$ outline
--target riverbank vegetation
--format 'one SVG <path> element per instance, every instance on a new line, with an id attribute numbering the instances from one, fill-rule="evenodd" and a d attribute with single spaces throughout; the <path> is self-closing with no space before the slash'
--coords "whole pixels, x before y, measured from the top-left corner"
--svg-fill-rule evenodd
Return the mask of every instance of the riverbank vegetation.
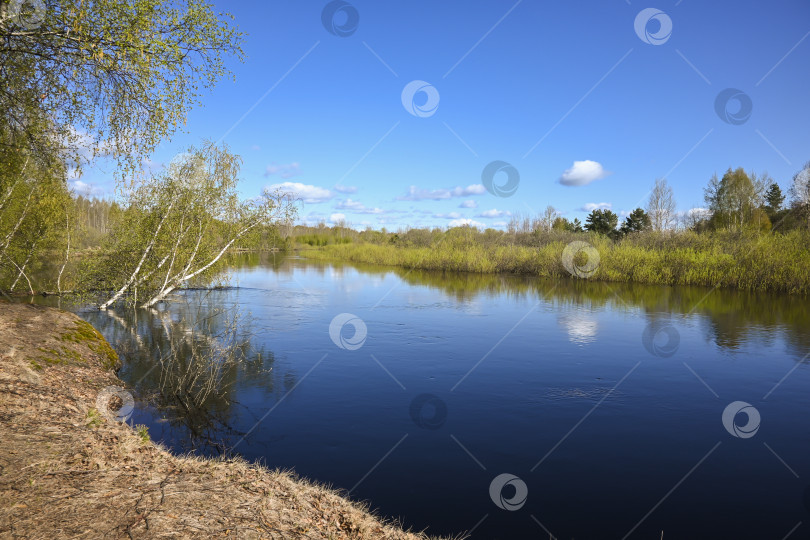
<path id="1" fill-rule="evenodd" d="M 100 303 L 126 298 L 134 303 L 137 289 L 145 302 L 156 301 L 188 281 L 215 269 L 222 250 L 284 244 L 278 240 L 274 220 L 289 215 L 291 204 L 280 194 L 263 194 L 256 200 L 239 201 L 235 195 L 239 159 L 222 146 L 205 143 L 181 156 L 155 175 L 148 159 L 159 143 L 171 137 L 184 123 L 190 109 L 200 104 L 202 93 L 230 74 L 224 63 L 229 58 L 241 59 L 243 37 L 227 13 L 218 13 L 206 0 L 126 2 L 122 0 L 99 2 L 50 0 L 43 2 L 0 2 L 0 165 L 0 292 L 62 292 L 69 290 L 99 293 Z M 75 196 L 68 181 L 80 179 L 83 167 L 102 157 L 112 168 L 117 192 L 107 201 Z M 169 236 L 175 243 L 166 248 Z"/>
<path id="2" fill-rule="evenodd" d="M 742 233 L 718 233 L 705 235 L 689 232 L 667 235 L 653 234 L 630 237 L 617 241 L 596 234 L 555 232 L 518 237 L 498 232 L 453 229 L 434 233 L 419 230 L 398 235 L 394 243 L 380 244 L 366 242 L 326 246 L 305 251 L 307 257 L 400 266 L 413 269 L 492 273 L 500 272 L 566 279 L 573 276 L 564 265 L 562 255 L 567 245 L 575 241 L 585 241 L 595 248 L 599 258 L 596 271 L 589 279 L 606 281 L 731 287 L 747 290 L 779 291 L 805 294 L 810 293 L 810 235 L 796 231 L 788 234 L 769 237 L 747 235 Z M 419 237 L 419 246 L 406 244 Z"/>
<path id="3" fill-rule="evenodd" d="M 618 215 L 607 209 L 594 209 L 583 226 L 577 219 L 568 220 L 550 207 L 538 218 L 513 216 L 505 231 L 464 226 L 447 230 L 419 228 L 394 232 L 367 230 L 359 232 L 343 227 L 297 228 L 294 234 L 308 257 L 400 266 L 412 269 L 524 274 L 557 278 L 578 277 L 604 281 L 678 285 L 695 285 L 805 294 L 810 293 L 810 162 L 794 176 L 789 192 L 792 198 L 786 208 L 781 188 L 768 176 L 730 169 L 720 178 L 713 176 L 705 189 L 706 209 L 677 215 L 671 186 L 664 180 L 656 180 L 645 209 L 635 208 L 620 225 Z M 574 246 L 575 266 L 589 266 L 587 276 L 566 266 L 563 255 L 568 246 Z"/>

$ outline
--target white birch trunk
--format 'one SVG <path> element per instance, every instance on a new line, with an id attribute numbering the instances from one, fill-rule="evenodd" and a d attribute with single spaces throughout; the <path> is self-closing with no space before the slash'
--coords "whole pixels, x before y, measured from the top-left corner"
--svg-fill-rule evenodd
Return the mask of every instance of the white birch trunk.
<path id="1" fill-rule="evenodd" d="M 142 266 L 155 243 L 162 227 L 165 221 L 172 209 L 176 199 L 173 199 L 162 218 L 150 242 L 144 252 L 138 264 L 130 277 L 124 285 L 106 302 L 99 307 L 100 310 L 104 310 L 108 309 L 110 305 L 117 301 L 136 280 Z"/>

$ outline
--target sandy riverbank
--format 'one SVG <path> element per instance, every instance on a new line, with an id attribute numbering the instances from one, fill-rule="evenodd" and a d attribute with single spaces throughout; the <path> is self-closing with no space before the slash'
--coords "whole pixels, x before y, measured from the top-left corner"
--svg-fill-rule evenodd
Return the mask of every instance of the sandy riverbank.
<path id="1" fill-rule="evenodd" d="M 112 385 L 124 386 L 112 370 L 118 359 L 104 339 L 76 316 L 56 309 L 0 302 L 0 538 L 193 537 L 268 538 L 370 538 L 423 539 L 424 535 L 407 533 L 371 514 L 364 506 L 342 497 L 339 493 L 281 471 L 274 471 L 238 460 L 213 460 L 174 455 L 138 434 L 134 429 L 98 414 L 96 401 L 100 390 Z"/>

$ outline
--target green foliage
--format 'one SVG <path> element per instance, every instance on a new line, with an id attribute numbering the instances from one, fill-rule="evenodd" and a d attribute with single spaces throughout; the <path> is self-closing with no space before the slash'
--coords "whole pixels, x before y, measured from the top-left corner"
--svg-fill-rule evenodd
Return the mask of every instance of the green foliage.
<path id="1" fill-rule="evenodd" d="M 647 230 L 651 227 L 651 220 L 645 211 L 641 208 L 637 208 L 626 217 L 625 221 L 622 225 L 620 231 L 623 235 L 641 232 Z"/>
<path id="2" fill-rule="evenodd" d="M 89 408 L 87 415 L 87 426 L 92 428 L 97 427 L 103 424 L 103 418 L 97 409 L 93 408 Z"/>
<path id="3" fill-rule="evenodd" d="M 577 217 L 572 222 L 566 218 L 562 217 L 556 217 L 552 225 L 552 230 L 558 231 L 577 232 L 583 232 L 584 230 L 581 223 Z"/>
<path id="4" fill-rule="evenodd" d="M 317 247 L 336 244 L 342 244 L 351 243 L 353 239 L 346 237 L 340 237 L 336 235 L 328 234 L 320 234 L 316 233 L 314 234 L 306 234 L 296 237 L 296 241 L 301 244 Z"/>
<path id="5" fill-rule="evenodd" d="M 705 198 L 712 213 L 710 223 L 712 228 L 716 230 L 723 230 L 740 231 L 745 229 L 766 231 L 771 229 L 771 224 L 766 213 L 760 208 L 765 189 L 766 181 L 757 179 L 755 175 L 748 175 L 741 167 L 735 170 L 729 169 L 719 181 L 715 174 L 704 192 Z"/>
<path id="6" fill-rule="evenodd" d="M 284 224 L 272 223 L 274 224 L 260 224 L 244 235 L 234 244 L 234 248 L 238 251 L 289 251 L 293 246 L 293 241 L 288 235 L 284 235 L 289 227 Z"/>
<path id="7" fill-rule="evenodd" d="M 192 279 L 204 279 L 216 273 L 222 257 L 238 241 L 257 227 L 290 222 L 296 212 L 289 195 L 266 192 L 256 200 L 240 201 L 237 191 L 238 175 L 241 159 L 225 147 L 206 142 L 201 148 L 191 147 L 186 154 L 177 158 L 162 174 L 143 182 L 129 194 L 120 217 L 105 240 L 99 253 L 85 259 L 83 270 L 83 288 L 110 291 L 109 299 L 101 305 L 105 308 L 122 297 L 150 306 Z"/>
<path id="8" fill-rule="evenodd" d="M 782 192 L 781 189 L 777 183 L 772 183 L 769 187 L 765 194 L 765 201 L 769 214 L 774 214 L 780 210 L 781 210 L 785 197 Z"/>
<path id="9" fill-rule="evenodd" d="M 589 231 L 605 235 L 610 235 L 614 232 L 618 223 L 618 216 L 610 210 L 606 209 L 594 209 L 589 215 L 586 220 L 585 229 Z"/>
<path id="10" fill-rule="evenodd" d="M 68 173 L 79 174 L 81 165 L 102 154 L 118 160 L 120 178 L 139 169 L 143 158 L 184 123 L 190 107 L 198 103 L 203 90 L 212 87 L 227 71 L 223 62 L 230 54 L 241 58 L 241 36 L 232 25 L 229 15 L 218 14 L 206 0 L 133 0 L 44 0 L 43 18 L 29 28 L 10 15 L 11 0 L 0 0 L 0 157 L 0 291 L 27 288 L 30 294 L 46 286 L 30 277 L 47 262 L 52 263 L 47 285 L 62 293 L 62 275 L 74 250 L 99 243 L 113 221 L 121 223 L 116 206 L 71 199 L 67 184 Z M 30 10 L 34 3 L 22 2 L 22 8 Z"/>
<path id="11" fill-rule="evenodd" d="M 457 236 L 452 243 L 443 237 L 428 247 L 399 247 L 388 244 L 355 243 L 347 245 L 331 245 L 305 252 L 307 257 L 384 265 L 426 270 L 450 270 L 485 274 L 492 273 L 526 274 L 540 277 L 561 278 L 571 277 L 562 263 L 562 251 L 573 240 L 587 241 L 596 248 L 600 256 L 599 270 L 592 279 L 602 281 L 647 283 L 651 284 L 716 286 L 742 289 L 810 294 L 810 233 L 799 231 L 775 235 L 723 232 L 699 234 L 689 231 L 670 234 L 649 233 L 627 236 L 617 242 L 597 234 L 575 234 L 552 231 L 540 237 L 533 235 L 534 246 L 514 243 L 512 235 L 501 233 L 501 243 L 483 244 L 484 233 L 476 233 L 459 244 Z"/>
<path id="12" fill-rule="evenodd" d="M 106 235 L 110 233 L 114 224 L 120 219 L 122 210 L 119 204 L 115 200 L 88 198 L 80 195 L 75 197 L 72 204 L 74 217 L 72 227 L 74 249 L 80 249 L 99 246 Z"/>
<path id="13" fill-rule="evenodd" d="M 71 342 L 77 344 L 85 344 L 90 350 L 99 355 L 102 365 L 106 369 L 112 369 L 118 366 L 119 362 L 119 358 L 116 352 L 99 332 L 89 323 L 83 320 L 75 321 L 75 327 L 61 336 L 61 340 L 65 342 Z M 74 352 L 73 354 L 65 353 L 71 356 L 77 361 L 85 361 Z"/>
<path id="14" fill-rule="evenodd" d="M 142 444 L 146 444 L 150 442 L 150 437 L 148 429 L 148 426 L 141 424 L 135 426 L 136 433 L 140 440 Z"/>
<path id="15" fill-rule="evenodd" d="M 70 207 L 70 195 L 65 184 L 65 168 L 59 161 L 47 156 L 32 155 L 16 146 L 20 138 L 15 136 L 0 118 L 0 290 L 13 290 L 24 287 L 30 292 L 34 290 L 29 278 L 32 268 L 40 263 L 40 254 L 50 249 L 59 249 L 64 242 L 64 235 Z"/>
<path id="16" fill-rule="evenodd" d="M 0 105 L 8 126 L 17 131 L 26 131 L 28 136 L 23 147 L 40 154 L 61 154 L 66 147 L 72 161 L 77 162 L 96 155 L 106 154 L 117 158 L 125 171 L 133 172 L 140 167 L 141 159 L 184 123 L 190 107 L 199 103 L 202 90 L 211 88 L 227 71 L 224 58 L 232 55 L 242 58 L 242 36 L 231 24 L 229 15 L 215 12 L 214 7 L 205 0 L 45 0 L 46 10 L 40 24 L 27 29 L 5 15 L 10 0 L 2 0 L 0 4 L 0 66 Z M 50 124 L 46 130 L 30 130 L 31 123 L 44 119 Z"/>

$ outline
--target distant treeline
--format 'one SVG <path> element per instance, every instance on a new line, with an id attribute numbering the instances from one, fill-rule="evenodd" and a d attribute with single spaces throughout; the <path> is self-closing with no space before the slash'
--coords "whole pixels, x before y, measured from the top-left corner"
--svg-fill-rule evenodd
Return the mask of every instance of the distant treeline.
<path id="1" fill-rule="evenodd" d="M 516 239 L 520 236 L 552 231 L 580 233 L 591 232 L 600 234 L 616 240 L 635 233 L 692 231 L 702 233 L 721 231 L 766 233 L 771 231 L 784 233 L 794 230 L 810 230 L 810 161 L 793 178 L 788 190 L 789 202 L 782 188 L 767 174 L 746 173 L 742 168 L 728 170 L 721 178 L 714 174 L 704 189 L 705 208 L 695 208 L 685 212 L 677 212 L 673 189 L 664 178 L 656 180 L 649 194 L 645 208 L 636 208 L 622 219 L 610 209 L 597 208 L 592 210 L 583 224 L 578 218 L 570 219 L 563 216 L 552 206 L 548 206 L 540 216 L 511 215 L 505 231 L 488 228 L 483 232 L 490 238 L 501 237 L 502 231 Z M 296 226 L 293 233 L 298 243 L 313 247 L 354 242 L 419 246 L 429 246 L 428 238 L 441 234 L 443 228 L 403 228 L 393 232 L 383 228 L 378 232 L 369 227 L 359 232 L 342 221 L 329 228 L 324 221 L 315 226 Z"/>
<path id="2" fill-rule="evenodd" d="M 562 217 L 550 206 L 543 215 L 532 218 L 513 216 L 505 231 L 472 227 L 403 229 L 395 232 L 370 230 L 358 231 L 341 226 L 296 227 L 294 235 L 299 244 L 321 248 L 306 252 L 310 257 L 399 266 L 415 269 L 492 273 L 501 272 L 558 278 L 575 276 L 604 281 L 695 285 L 810 294 L 810 163 L 793 177 L 788 207 L 780 187 L 766 175 L 758 177 L 741 169 L 729 170 L 720 178 L 713 176 L 705 190 L 707 209 L 681 214 L 676 213 L 672 190 L 663 179 L 655 182 L 645 209 L 637 208 L 621 222 L 612 210 L 594 209 L 584 223 Z M 575 258 L 566 264 L 563 254 L 570 245 Z M 571 266 L 588 271 L 572 271 Z"/>

